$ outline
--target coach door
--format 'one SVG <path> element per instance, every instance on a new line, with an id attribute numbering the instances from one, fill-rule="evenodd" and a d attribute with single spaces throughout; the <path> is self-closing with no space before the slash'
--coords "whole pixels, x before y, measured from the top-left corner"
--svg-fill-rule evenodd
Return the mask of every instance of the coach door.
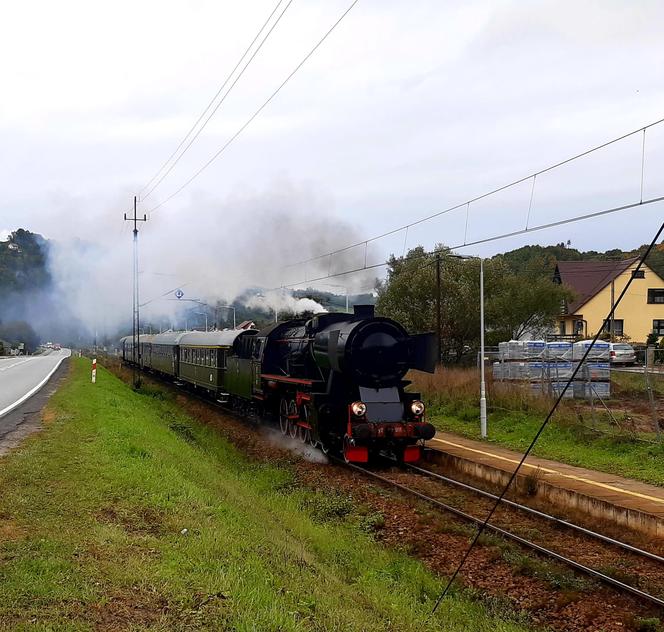
<path id="1" fill-rule="evenodd" d="M 256 338 L 253 339 L 253 348 L 251 360 L 252 380 L 252 390 L 254 394 L 262 394 L 263 391 L 262 386 L 261 370 L 262 366 L 262 353 L 265 342 L 265 338 Z"/>

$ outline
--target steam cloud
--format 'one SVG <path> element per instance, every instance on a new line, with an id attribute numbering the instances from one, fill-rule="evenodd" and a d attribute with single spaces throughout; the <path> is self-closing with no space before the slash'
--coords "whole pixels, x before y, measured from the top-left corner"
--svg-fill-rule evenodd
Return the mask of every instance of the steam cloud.
<path id="1" fill-rule="evenodd" d="M 267 307 L 266 311 L 324 311 L 321 305 L 309 299 L 296 299 L 288 291 L 272 289 L 292 282 L 329 274 L 329 260 L 319 260 L 304 266 L 285 268 L 287 264 L 342 247 L 359 238 L 354 227 L 333 217 L 333 204 L 306 187 L 282 181 L 265 191 L 236 193 L 221 201 L 199 196 L 187 210 L 178 212 L 166 206 L 139 227 L 139 281 L 143 320 L 164 317 L 176 320 L 187 304 L 174 299 L 173 290 L 181 287 L 187 298 L 213 303 L 220 300 L 230 303 L 250 287 L 265 288 L 262 299 L 255 297 L 247 299 L 250 307 Z M 64 320 L 89 337 L 96 334 L 113 336 L 131 324 L 131 300 L 132 242 L 129 221 L 123 227 L 118 205 L 77 226 L 77 238 L 71 238 L 67 222 L 58 220 L 60 213 L 55 213 L 44 227 L 31 227 L 51 239 L 49 267 L 53 282 L 46 301 L 56 309 L 49 309 L 47 322 L 38 322 L 39 330 L 53 330 L 56 322 Z M 357 252 L 335 257 L 334 266 L 348 269 L 357 265 Z M 59 200 L 64 215 L 78 215 L 75 202 Z M 356 275 L 342 282 L 366 286 L 371 275 Z"/>

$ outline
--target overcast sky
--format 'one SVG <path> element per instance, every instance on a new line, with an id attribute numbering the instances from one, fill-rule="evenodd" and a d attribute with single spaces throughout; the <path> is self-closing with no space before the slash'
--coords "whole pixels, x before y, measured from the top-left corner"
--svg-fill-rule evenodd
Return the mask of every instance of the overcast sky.
<path id="1" fill-rule="evenodd" d="M 173 255 L 183 234 L 191 256 L 199 234 L 209 250 L 219 249 L 240 230 L 259 231 L 275 199 L 275 217 L 293 208 L 296 217 L 323 216 L 333 238 L 304 246 L 307 232 L 279 236 L 290 261 L 335 246 L 363 239 L 453 205 L 664 116 L 664 47 L 661 42 L 664 6 L 661 2 L 416 1 L 361 0 L 317 52 L 244 133 L 189 187 L 153 214 L 143 232 L 153 245 L 142 259 L 150 269 L 173 271 Z M 4 3 L 0 34 L 3 92 L 0 107 L 0 232 L 22 226 L 60 240 L 73 235 L 92 241 L 130 240 L 121 218 L 133 195 L 151 178 L 208 103 L 273 8 L 276 0 L 171 2 L 118 0 L 112 3 L 61 1 Z M 276 29 L 196 143 L 138 211 L 148 211 L 175 190 L 247 120 L 350 4 L 349 0 L 293 0 Z M 641 134 L 590 157 L 538 179 L 533 195 L 530 226 L 640 199 Z M 453 245 L 524 227 L 532 189 L 530 182 L 471 207 L 467 230 L 464 211 L 449 214 L 373 246 L 372 261 L 421 243 L 428 247 L 437 242 Z M 463 250 L 466 254 L 489 254 L 531 243 L 549 244 L 568 239 L 582 249 L 630 248 L 648 241 L 664 213 L 660 203 L 599 219 Z M 647 132 L 644 198 L 664 194 L 664 124 Z"/>

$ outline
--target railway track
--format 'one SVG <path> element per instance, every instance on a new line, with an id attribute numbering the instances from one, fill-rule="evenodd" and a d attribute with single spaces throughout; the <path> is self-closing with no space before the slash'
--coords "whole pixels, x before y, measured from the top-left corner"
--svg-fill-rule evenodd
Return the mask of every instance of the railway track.
<path id="1" fill-rule="evenodd" d="M 584 527 L 519 503 L 503 498 L 501 503 L 560 526 L 576 531 L 592 538 L 664 565 L 664 557 L 639 548 Z M 497 500 L 499 496 L 487 491 L 423 468 L 409 464 L 404 464 L 403 468 L 417 473 L 472 492 L 493 500 Z"/>
<path id="2" fill-rule="evenodd" d="M 630 594 L 651 605 L 664 609 L 664 599 L 647 592 L 579 562 L 499 526 L 489 523 L 486 529 L 539 554 L 554 560 L 619 591 Z M 408 495 L 416 497 L 440 510 L 452 514 L 465 521 L 480 526 L 484 520 L 418 490 L 361 466 L 349 463 L 335 457 L 331 457 L 335 462 L 395 488 Z M 664 558 L 649 552 L 550 515 L 504 499 L 505 504 L 557 525 L 565 527 L 602 542 L 619 548 L 639 557 L 664 564 Z M 408 465 L 405 469 L 482 495 L 495 500 L 496 496 L 490 493 L 419 467 Z"/>

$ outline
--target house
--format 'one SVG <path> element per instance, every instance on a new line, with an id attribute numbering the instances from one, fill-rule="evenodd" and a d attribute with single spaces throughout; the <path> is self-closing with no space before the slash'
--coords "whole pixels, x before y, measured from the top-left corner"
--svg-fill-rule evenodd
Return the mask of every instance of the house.
<path id="1" fill-rule="evenodd" d="M 614 301 L 618 300 L 630 277 L 634 275 L 634 279 L 615 312 L 613 322 L 613 337 L 624 338 L 637 343 L 644 343 L 651 332 L 664 337 L 664 280 L 645 264 L 635 273 L 639 257 L 619 261 L 559 261 L 556 266 L 553 280 L 570 288 L 574 294 L 574 298 L 563 305 L 559 325 L 559 334 L 593 337 L 600 328 L 611 334 L 611 323 L 604 321 Z"/>

